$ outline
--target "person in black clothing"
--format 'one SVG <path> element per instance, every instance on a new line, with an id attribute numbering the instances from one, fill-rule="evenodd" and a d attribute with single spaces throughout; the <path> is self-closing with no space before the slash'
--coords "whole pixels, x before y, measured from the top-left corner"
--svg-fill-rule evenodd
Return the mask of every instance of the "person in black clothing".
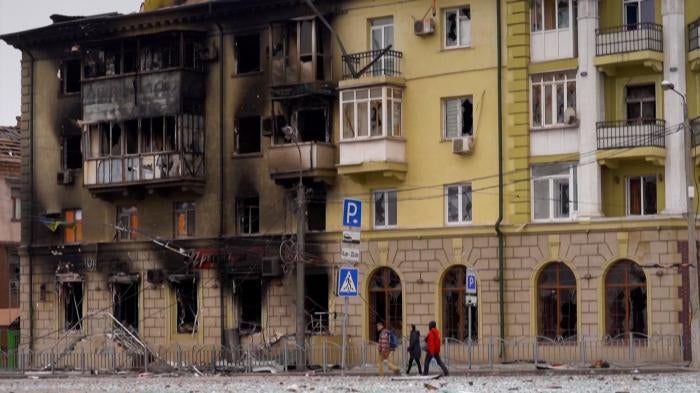
<path id="1" fill-rule="evenodd" d="M 414 361 L 417 366 L 419 376 L 421 373 L 421 369 L 420 358 L 421 354 L 420 337 L 420 331 L 416 330 L 416 326 L 412 323 L 409 339 L 409 345 L 407 350 L 409 354 L 408 368 L 407 369 L 406 374 L 410 374 L 410 371 Z"/>

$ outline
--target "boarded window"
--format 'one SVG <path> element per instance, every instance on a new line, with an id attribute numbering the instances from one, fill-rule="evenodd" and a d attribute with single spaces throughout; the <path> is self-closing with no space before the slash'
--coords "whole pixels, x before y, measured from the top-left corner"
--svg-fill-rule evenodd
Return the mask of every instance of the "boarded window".
<path id="1" fill-rule="evenodd" d="M 261 150 L 261 123 L 260 116 L 250 116 L 248 117 L 241 117 L 237 119 L 236 138 L 236 154 L 244 154 L 259 153 Z"/>
<path id="2" fill-rule="evenodd" d="M 236 69 L 237 74 L 241 74 L 253 72 L 257 72 L 261 70 L 261 43 L 260 34 L 252 34 L 248 35 L 239 35 L 235 37 L 235 43 Z"/>
<path id="3" fill-rule="evenodd" d="M 175 204 L 174 219 L 175 228 L 174 229 L 175 237 L 177 238 L 190 237 L 195 235 L 195 203 L 191 202 L 180 202 Z"/>
<path id="4" fill-rule="evenodd" d="M 83 238 L 83 224 L 82 209 L 69 209 L 64 211 L 64 219 L 66 223 L 64 233 L 64 239 L 65 243 L 78 243 L 82 242 Z"/>

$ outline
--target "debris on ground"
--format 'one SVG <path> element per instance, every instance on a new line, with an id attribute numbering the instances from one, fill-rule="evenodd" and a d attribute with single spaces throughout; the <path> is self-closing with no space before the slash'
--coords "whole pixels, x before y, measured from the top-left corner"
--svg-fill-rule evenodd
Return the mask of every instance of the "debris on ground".
<path id="1" fill-rule="evenodd" d="M 596 361 L 591 365 L 591 368 L 610 368 L 610 365 L 607 361 L 601 360 L 600 359 Z"/>

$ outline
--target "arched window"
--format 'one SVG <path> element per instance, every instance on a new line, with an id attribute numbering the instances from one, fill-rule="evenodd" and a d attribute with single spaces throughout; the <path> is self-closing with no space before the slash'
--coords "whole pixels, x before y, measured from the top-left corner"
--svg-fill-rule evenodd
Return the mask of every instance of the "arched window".
<path id="1" fill-rule="evenodd" d="M 466 340 L 469 334 L 468 310 L 465 302 L 466 268 L 463 266 L 454 266 L 446 272 L 442 282 L 443 332 L 444 336 L 462 341 Z M 477 307 L 472 307 L 471 332 L 471 337 L 474 341 L 478 336 L 477 325 Z"/>
<path id="2" fill-rule="evenodd" d="M 642 336 L 647 334 L 647 295 L 646 278 L 642 269 L 634 262 L 627 260 L 616 262 L 608 271 L 605 277 L 606 332 L 611 337 L 616 338 L 629 333 Z"/>
<path id="3" fill-rule="evenodd" d="M 400 335 L 402 327 L 402 291 L 401 282 L 396 272 L 389 268 L 381 268 L 374 272 L 370 278 L 369 283 L 369 307 L 370 333 L 369 337 L 376 338 L 376 322 L 382 322 Z"/>
<path id="4" fill-rule="evenodd" d="M 577 328 L 576 280 L 573 272 L 563 262 L 554 262 L 545 266 L 539 274 L 537 283 L 538 323 L 538 336 L 554 339 L 561 337 L 566 340 L 576 340 Z"/>

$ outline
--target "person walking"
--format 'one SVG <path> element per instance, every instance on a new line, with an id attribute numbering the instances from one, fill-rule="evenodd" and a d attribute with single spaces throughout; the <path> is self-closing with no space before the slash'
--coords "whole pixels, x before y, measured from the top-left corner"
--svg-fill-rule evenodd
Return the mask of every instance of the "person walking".
<path id="1" fill-rule="evenodd" d="M 378 340 L 379 362 L 378 367 L 380 376 L 384 376 L 384 364 L 386 363 L 389 368 L 396 374 L 400 374 L 400 369 L 389 360 L 390 355 L 392 350 L 391 343 L 391 337 L 392 333 L 384 326 L 383 322 L 378 322 L 376 326 L 378 333 Z"/>
<path id="2" fill-rule="evenodd" d="M 409 345 L 407 350 L 409 354 L 409 359 L 406 374 L 410 374 L 410 371 L 414 361 L 415 361 L 418 370 L 418 374 L 421 375 L 422 371 L 420 360 L 421 353 L 420 340 L 420 331 L 416 330 L 416 326 L 412 323 L 409 339 Z"/>
<path id="3" fill-rule="evenodd" d="M 448 376 L 449 372 L 440 357 L 441 336 L 439 330 L 437 329 L 435 321 L 429 321 L 429 332 L 426 338 L 427 347 L 426 348 L 426 354 L 424 366 L 424 371 L 423 375 L 428 375 L 429 371 L 429 366 L 432 359 L 435 359 L 438 365 L 442 370 L 444 376 Z"/>

